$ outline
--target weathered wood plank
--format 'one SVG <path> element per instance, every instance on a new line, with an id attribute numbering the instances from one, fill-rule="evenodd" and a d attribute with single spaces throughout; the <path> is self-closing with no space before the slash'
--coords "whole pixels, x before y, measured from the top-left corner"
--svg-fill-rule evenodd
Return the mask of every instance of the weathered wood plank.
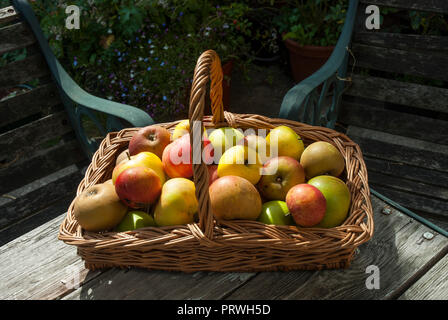
<path id="1" fill-rule="evenodd" d="M 368 129 L 355 126 L 351 125 L 346 132 L 351 135 L 368 139 L 372 139 L 381 141 L 390 144 L 394 144 L 404 146 L 409 146 L 416 150 L 423 151 L 430 151 L 443 154 L 448 156 L 448 146 L 437 143 L 431 142 L 426 141 L 408 137 L 397 135 L 392 134 L 376 130 Z"/>
<path id="2" fill-rule="evenodd" d="M 53 147 L 43 150 L 35 152 L 31 158 L 24 155 L 8 166 L 4 166 L 0 167 L 0 180 L 3 182 L 0 185 L 0 194 L 2 194 L 20 187 L 27 183 L 40 178 L 70 165 L 81 161 L 85 159 L 85 156 L 81 149 L 77 140 L 72 140 L 68 142 L 62 141 Z"/>
<path id="3" fill-rule="evenodd" d="M 76 190 L 72 190 L 61 197 L 55 202 L 31 215 L 5 228 L 0 230 L 0 247 L 10 242 L 43 225 L 59 216 L 61 212 L 65 212 L 68 208 L 73 199 L 76 197 Z"/>
<path id="4" fill-rule="evenodd" d="M 367 98 L 402 105 L 414 107 L 422 109 L 443 112 L 448 112 L 448 89 L 434 87 L 411 83 L 370 76 L 363 76 L 354 74 L 352 78 L 353 80 L 352 84 L 345 94 L 352 96 Z"/>
<path id="5" fill-rule="evenodd" d="M 379 159 L 371 158 L 367 156 L 364 156 L 364 160 L 368 169 L 369 175 L 371 171 L 380 172 L 384 174 L 399 177 L 404 177 L 411 181 L 419 182 L 440 187 L 444 187 L 448 186 L 448 173 L 443 173 L 425 168 L 417 167 L 408 165 L 400 162 L 386 161 Z"/>
<path id="6" fill-rule="evenodd" d="M 385 203 L 373 196 L 372 203 L 374 209 L 375 231 L 373 238 L 368 242 L 358 247 L 359 251 L 355 256 L 351 266 L 347 269 L 339 270 L 307 271 L 259 273 L 256 277 L 229 296 L 229 299 L 289 299 L 386 299 L 405 289 L 404 282 L 409 288 L 414 277 L 434 265 L 443 255 L 448 245 L 448 239 L 440 235 L 436 235 L 432 240 L 426 240 L 422 238 L 423 232 L 434 232 L 414 220 L 394 209 L 391 215 L 385 215 L 381 213 Z M 371 273 L 366 273 L 366 268 L 372 265 L 377 266 L 380 272 L 379 289 L 367 289 L 366 282 Z"/>
<path id="7" fill-rule="evenodd" d="M 92 272 L 85 269 L 83 262 L 76 253 L 76 249 L 63 243 L 57 239 L 59 227 L 65 215 L 63 214 L 54 219 L 18 238 L 0 247 L 0 287 L 0 299 L 55 299 L 73 290 L 84 282 L 98 276 L 101 272 Z"/>
<path id="8" fill-rule="evenodd" d="M 41 226 L 21 237 L 8 243 L 0 248 L 0 268 L 2 272 L 0 276 L 0 299 L 55 299 L 68 295 L 63 299 L 214 299 L 218 299 L 223 297 L 234 290 L 255 275 L 251 273 L 224 273 L 198 272 L 189 274 L 177 272 L 150 271 L 134 268 L 129 270 L 113 269 L 105 271 L 98 281 L 86 283 L 75 291 L 73 278 L 78 278 L 80 282 L 90 281 L 101 274 L 97 272 L 92 272 L 84 269 L 82 261 L 76 254 L 76 248 L 57 240 L 57 232 L 64 215 L 62 215 Z"/>
<path id="9" fill-rule="evenodd" d="M 0 9 L 0 23 L 8 23 L 8 22 L 16 20 L 18 17 L 18 15 L 13 6 L 7 6 L 9 7 L 1 8 Z"/>
<path id="10" fill-rule="evenodd" d="M 448 51 L 448 38 L 445 36 L 421 35 L 382 32 L 364 31 L 356 31 L 353 36 L 353 43 L 357 43 L 371 46 L 382 47 L 405 50 L 414 50 L 426 52 L 432 50 L 438 52 L 444 52 Z"/>
<path id="11" fill-rule="evenodd" d="M 0 148 L 4 153 L 4 155 L 0 157 L 1 162 L 6 163 L 12 160 L 18 152 L 23 154 L 28 152 L 31 149 L 35 149 L 35 146 L 50 140 L 61 136 L 73 130 L 67 116 L 65 111 L 59 111 L 61 112 L 54 113 L 32 122 L 4 133 L 0 135 Z"/>
<path id="12" fill-rule="evenodd" d="M 350 125 L 367 128 L 402 136 L 410 137 L 431 142 L 448 145 L 448 122 L 446 121 L 430 118 L 382 108 L 377 108 L 372 106 L 355 103 L 350 103 L 345 101 L 341 106 L 338 121 Z"/>
<path id="13" fill-rule="evenodd" d="M 381 133 L 382 136 L 387 136 L 397 137 L 396 141 L 392 142 L 382 139 L 366 137 L 370 132 L 375 132 L 372 130 L 364 129 L 367 135 L 363 136 L 354 132 L 353 126 L 350 126 L 347 132 L 348 136 L 358 144 L 359 144 L 364 155 L 374 158 L 383 159 L 389 161 L 399 162 L 407 164 L 440 171 L 443 172 L 448 172 L 448 159 L 443 151 L 442 145 L 439 149 L 435 149 L 429 150 L 425 148 L 431 147 L 430 143 L 419 141 L 423 144 L 412 143 L 408 144 L 402 143 L 399 138 L 412 142 L 417 139 L 407 139 L 403 137 Z M 424 148 L 425 144 L 429 145 Z"/>
<path id="14" fill-rule="evenodd" d="M 392 7 L 396 8 L 417 10 L 441 13 L 448 13 L 448 3 L 444 0 L 411 0 L 413 1 L 407 0 L 361 0 L 362 3 L 370 4 L 374 4 L 379 6 Z"/>
<path id="15" fill-rule="evenodd" d="M 442 259 L 434 266 L 421 278 L 399 297 L 400 300 L 448 300 L 448 255 L 447 255 Z"/>
<path id="16" fill-rule="evenodd" d="M 21 93 L 14 97 L 0 102 L 0 127 L 7 125 L 30 116 L 37 114 L 47 115 L 54 112 L 58 109 L 54 107 L 62 102 L 61 101 L 56 86 L 52 83 L 48 83 L 26 92 Z"/>
<path id="17" fill-rule="evenodd" d="M 388 186 L 382 185 L 375 183 L 371 183 L 371 187 L 380 193 L 407 208 L 411 210 L 422 211 L 432 214 L 432 218 L 436 220 L 448 221 L 448 202 L 444 200 L 440 200 L 425 196 L 419 195 L 415 193 L 404 191 L 392 188 Z"/>
<path id="18" fill-rule="evenodd" d="M 41 54 L 34 54 L 36 55 L 29 56 L 22 60 L 16 61 L 8 64 L 0 69 L 0 87 L 9 87 L 24 83 L 33 79 L 39 78 L 48 75 L 50 72 L 47 65 L 45 60 Z"/>
<path id="19" fill-rule="evenodd" d="M 24 186 L 10 192 L 6 195 L 0 196 L 0 229 L 5 227 L 16 221 L 20 220 L 28 216 L 35 214 L 40 210 L 55 202 L 60 198 L 64 196 L 68 193 L 76 193 L 77 186 L 83 177 L 76 165 L 71 165 L 40 179 L 34 181 Z"/>
<path id="20" fill-rule="evenodd" d="M 446 54 L 438 54 L 431 52 L 419 52 L 402 50 L 370 46 L 355 43 L 351 48 L 356 58 L 356 66 L 366 68 L 388 72 L 393 72 L 423 77 L 426 78 L 448 81 L 448 74 L 441 66 L 448 65 L 448 58 Z"/>
<path id="21" fill-rule="evenodd" d="M 202 272 L 189 273 L 161 271 L 149 271 L 141 269 L 133 268 L 127 271 L 117 269 L 113 269 L 109 272 L 103 274 L 64 297 L 63 299 L 78 300 L 100 300 L 104 299 L 111 300 L 141 300 L 154 299 L 161 300 L 165 299 L 182 300 L 214 299 L 222 299 L 255 276 L 255 273 L 224 273 Z"/>
<path id="22" fill-rule="evenodd" d="M 18 23 L 1 28 L 0 29 L 0 38 L 2 41 L 0 44 L 0 55 L 10 51 L 24 48 L 35 43 L 36 40 L 30 29 L 22 23 Z"/>
<path id="23" fill-rule="evenodd" d="M 371 170 L 368 168 L 369 183 L 377 185 L 380 185 L 399 190 L 406 192 L 411 196 L 415 194 L 437 199 L 439 200 L 448 201 L 448 186 L 443 187 L 439 187 L 426 184 L 409 180 L 405 177 L 398 177 Z M 448 212 L 447 215 L 448 218 Z"/>

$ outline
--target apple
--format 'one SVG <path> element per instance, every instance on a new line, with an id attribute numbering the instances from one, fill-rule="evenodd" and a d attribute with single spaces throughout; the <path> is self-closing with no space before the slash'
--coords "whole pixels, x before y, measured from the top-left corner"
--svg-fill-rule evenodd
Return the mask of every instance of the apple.
<path id="1" fill-rule="evenodd" d="M 120 173 L 129 168 L 138 167 L 146 167 L 151 169 L 155 171 L 158 175 L 160 179 L 162 184 L 166 182 L 166 177 L 163 170 L 163 166 L 162 162 L 158 156 L 153 153 L 149 152 L 142 152 L 138 154 L 133 156 L 132 155 L 130 160 L 126 160 L 121 162 L 120 164 L 115 167 L 112 173 L 112 181 L 115 185 L 116 180 Z"/>
<path id="2" fill-rule="evenodd" d="M 109 230 L 114 227 L 122 220 L 126 213 L 127 208 L 120 200 L 116 193 L 115 188 L 112 184 L 107 183 L 93 185 L 87 188 L 75 198 L 73 210 L 75 219 L 84 230 L 97 232 Z"/>
<path id="3" fill-rule="evenodd" d="M 267 136 L 266 140 L 268 148 L 271 152 L 277 148 L 277 156 L 288 156 L 293 158 L 299 161 L 304 149 L 304 145 L 302 140 L 300 136 L 293 130 L 289 127 L 285 126 L 280 126 L 271 130 Z M 273 153 L 272 156 L 276 156 Z"/>
<path id="4" fill-rule="evenodd" d="M 345 165 L 345 161 L 342 155 L 336 147 L 329 143 L 324 141 L 319 141 L 313 143 L 306 147 L 301 157 L 300 162 L 304 168 L 307 178 L 310 179 L 316 176 L 327 174 L 329 174 L 336 177 L 340 175 L 344 169 Z"/>
<path id="5" fill-rule="evenodd" d="M 190 132 L 190 126 L 189 121 L 190 120 L 186 119 L 181 121 L 175 126 L 172 136 L 172 139 L 173 141 L 177 139 Z M 207 133 L 205 127 L 204 129 L 204 135 L 205 139 L 207 137 Z"/>
<path id="6" fill-rule="evenodd" d="M 287 192 L 294 186 L 305 182 L 305 175 L 304 170 L 298 161 L 293 158 L 286 156 L 281 156 L 279 157 L 273 158 L 267 161 L 263 167 L 262 175 L 260 180 L 258 183 L 258 188 L 263 197 L 269 200 L 285 200 Z"/>
<path id="7" fill-rule="evenodd" d="M 315 226 L 322 221 L 325 215 L 326 207 L 326 199 L 320 190 L 311 185 L 303 183 L 295 186 L 288 191 L 286 198 L 286 204 L 296 224 L 303 227 L 310 227 Z"/>
<path id="8" fill-rule="evenodd" d="M 238 176 L 233 176 L 229 175 L 220 178 L 213 182 L 209 189 L 210 203 L 212 212 L 217 219 L 228 220 L 238 219 L 251 220 L 256 220 L 260 214 L 262 206 L 261 198 L 254 185 L 247 180 Z"/>
<path id="9" fill-rule="evenodd" d="M 218 165 L 216 165 L 212 164 L 214 165 L 209 165 L 207 166 L 209 179 L 209 186 L 216 180 L 219 178 L 217 173 Z"/>
<path id="10" fill-rule="evenodd" d="M 253 184 L 256 184 L 260 179 L 262 166 L 259 157 L 255 150 L 247 147 L 248 146 L 237 145 L 225 151 L 220 160 L 218 166 L 218 176 L 221 177 L 227 176 L 229 175 L 238 176 L 246 179 Z"/>
<path id="11" fill-rule="evenodd" d="M 162 184 L 158 174 L 152 169 L 145 167 L 133 167 L 122 171 L 116 179 L 115 186 L 116 193 L 123 203 L 132 208 L 141 208 L 149 205 L 155 203 L 161 192 Z"/>
<path id="12" fill-rule="evenodd" d="M 186 134 L 175 140 L 165 148 L 162 157 L 163 168 L 167 175 L 171 178 L 183 177 L 184 178 L 189 178 L 193 176 L 193 169 L 192 162 L 193 164 L 192 150 L 190 142 L 190 134 Z M 209 140 L 204 137 L 203 140 L 203 154 L 199 156 L 199 160 L 209 164 L 213 162 L 213 148 Z"/>
<path id="13" fill-rule="evenodd" d="M 294 225 L 294 222 L 285 201 L 274 200 L 276 201 L 270 201 L 263 204 L 260 216 L 258 217 L 258 221 L 266 224 L 281 225 Z"/>
<path id="14" fill-rule="evenodd" d="M 153 218 L 147 213 L 143 211 L 139 211 L 135 210 L 136 211 L 129 211 L 123 219 L 115 229 L 116 231 L 120 232 L 124 232 L 133 230 L 146 227 L 156 226 Z"/>
<path id="15" fill-rule="evenodd" d="M 159 226 L 181 225 L 194 222 L 194 217 L 198 210 L 198 202 L 195 193 L 195 186 L 192 181 L 184 178 L 174 178 L 167 181 L 163 186 L 160 198 L 155 208 L 154 215 L 155 222 Z"/>
<path id="16" fill-rule="evenodd" d="M 137 131 L 131 139 L 129 143 L 129 151 L 131 156 L 145 151 L 154 153 L 160 158 L 161 158 L 163 151 L 167 145 L 171 142 L 171 136 L 168 130 L 160 126 L 156 125 L 151 125 L 142 128 Z"/>
<path id="17" fill-rule="evenodd" d="M 350 206 L 351 197 L 350 192 L 346 184 L 340 179 L 336 177 L 324 175 L 312 178 L 307 182 L 321 191 L 326 200 L 326 209 L 325 216 L 321 222 L 316 227 L 329 228 L 341 225 L 347 217 Z"/>
<path id="18" fill-rule="evenodd" d="M 211 142 L 215 151 L 215 164 L 219 161 L 221 156 L 225 153 L 225 151 L 232 147 L 236 146 L 238 142 L 244 138 L 244 135 L 242 131 L 234 128 L 228 127 L 222 127 L 224 128 L 219 128 L 212 131 L 209 136 L 209 139 Z"/>
<path id="19" fill-rule="evenodd" d="M 125 160 L 129 160 L 130 155 L 129 153 L 129 149 L 127 149 L 123 151 L 117 156 L 116 162 L 116 166 L 121 163 L 121 162 Z"/>
<path id="20" fill-rule="evenodd" d="M 259 155 L 261 163 L 264 164 L 270 157 L 270 151 L 267 144 L 266 140 L 264 137 L 253 134 L 251 134 L 246 136 L 241 140 L 237 143 L 246 146 L 255 150 L 256 150 L 258 155 Z"/>

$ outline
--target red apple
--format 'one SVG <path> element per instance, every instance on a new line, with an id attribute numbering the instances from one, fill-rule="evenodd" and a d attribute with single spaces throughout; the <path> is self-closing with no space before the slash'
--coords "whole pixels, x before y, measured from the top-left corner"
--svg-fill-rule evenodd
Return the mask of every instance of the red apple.
<path id="1" fill-rule="evenodd" d="M 171 136 L 168 130 L 160 126 L 156 125 L 153 125 L 144 127 L 137 131 L 132 138 L 129 143 L 129 152 L 131 156 L 146 151 L 151 152 L 155 154 L 160 158 L 162 157 L 162 154 L 165 148 L 170 142 Z"/>
<path id="2" fill-rule="evenodd" d="M 151 204 L 155 203 L 161 192 L 162 184 L 159 177 L 155 171 L 146 167 L 133 167 L 125 170 L 119 174 L 115 182 L 115 189 L 118 196 L 123 203 L 132 208 L 141 208 Z"/>
<path id="3" fill-rule="evenodd" d="M 262 175 L 260 180 L 258 183 L 258 189 L 263 197 L 269 200 L 282 200 L 284 201 L 289 190 L 294 186 L 305 182 L 305 173 L 303 168 L 297 160 L 288 156 L 281 156 L 279 157 L 273 158 L 267 161 L 263 167 Z"/>
<path id="4" fill-rule="evenodd" d="M 218 175 L 217 173 L 218 165 L 212 164 L 214 165 L 209 165 L 207 166 L 209 178 L 209 186 L 216 180 L 220 177 Z"/>
<path id="5" fill-rule="evenodd" d="M 194 159 L 205 162 L 207 164 L 213 163 L 213 154 L 214 156 L 213 148 L 210 142 L 207 138 L 203 137 L 203 154 L 198 154 L 193 160 L 192 150 L 190 142 L 190 134 L 184 134 L 183 136 L 177 139 L 167 146 L 164 151 L 162 157 L 162 161 L 165 172 L 170 178 L 179 178 L 177 177 L 190 178 L 193 176 L 193 168 L 192 164 Z"/>
<path id="6" fill-rule="evenodd" d="M 296 224 L 305 227 L 311 227 L 316 225 L 322 221 L 325 215 L 326 207 L 326 199 L 320 190 L 313 186 L 308 184 L 299 184 L 290 189 L 286 197 L 286 204 Z"/>

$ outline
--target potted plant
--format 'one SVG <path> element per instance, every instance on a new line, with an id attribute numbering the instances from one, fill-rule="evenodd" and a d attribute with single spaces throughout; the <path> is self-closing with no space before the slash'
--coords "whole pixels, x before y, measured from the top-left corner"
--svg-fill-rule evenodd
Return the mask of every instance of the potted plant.
<path id="1" fill-rule="evenodd" d="M 290 63 L 294 80 L 298 82 L 306 78 L 315 72 L 324 64 L 331 54 L 337 41 L 343 26 L 346 12 L 347 0 L 294 0 L 288 5 L 281 8 L 280 13 L 276 18 L 276 23 L 283 38 L 285 45 L 289 51 Z"/>
<path id="2" fill-rule="evenodd" d="M 247 5 L 233 3 L 220 7 L 206 1 L 140 1 L 120 0 L 118 6 L 109 6 L 108 2 L 96 2 L 89 6 L 89 0 L 79 0 L 78 3 L 83 13 L 80 30 L 69 30 L 64 28 L 65 8 L 52 0 L 45 6 L 40 2 L 32 2 L 33 8 L 39 18 L 43 30 L 47 35 L 51 47 L 56 56 L 79 85 L 92 94 L 118 102 L 135 106 L 144 110 L 157 122 L 166 122 L 187 117 L 191 82 L 197 58 L 204 50 L 213 49 L 218 52 L 222 60 L 224 72 L 224 103 L 228 106 L 229 81 L 232 67 L 236 62 L 246 62 L 243 58 L 246 46 L 243 35 L 247 30 L 247 21 L 243 18 Z"/>

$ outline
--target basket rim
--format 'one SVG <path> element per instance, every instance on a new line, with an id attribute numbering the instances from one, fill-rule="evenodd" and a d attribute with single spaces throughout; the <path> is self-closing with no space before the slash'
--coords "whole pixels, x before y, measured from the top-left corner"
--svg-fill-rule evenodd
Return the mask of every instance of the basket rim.
<path id="1" fill-rule="evenodd" d="M 68 244 L 81 247 L 109 248 L 148 246 L 165 248 L 174 247 L 181 241 L 191 241 L 208 246 L 217 246 L 215 247 L 238 245 L 237 239 L 246 236 L 245 245 L 249 248 L 267 244 L 272 247 L 290 245 L 284 250 L 314 250 L 318 249 L 324 252 L 339 249 L 353 249 L 372 238 L 374 229 L 373 214 L 367 177 L 367 170 L 359 146 L 344 134 L 328 128 L 313 126 L 291 120 L 275 118 L 252 114 L 240 114 L 224 112 L 224 116 L 226 121 L 214 124 L 211 116 L 205 116 L 203 120 L 205 128 L 215 128 L 225 126 L 229 126 L 237 128 L 249 128 L 254 122 L 259 127 L 271 128 L 281 125 L 289 126 L 301 136 L 313 137 L 317 134 L 326 134 L 333 144 L 342 152 L 347 166 L 346 149 L 350 149 L 349 160 L 353 158 L 359 164 L 355 169 L 359 172 L 354 176 L 360 186 L 357 194 L 351 194 L 351 203 L 348 216 L 342 225 L 332 228 L 304 228 L 297 226 L 289 226 L 267 225 L 261 222 L 244 220 L 220 221 L 214 219 L 213 234 L 213 239 L 204 238 L 197 222 L 188 225 L 161 227 L 150 227 L 124 232 L 117 232 L 111 231 L 103 233 L 88 232 L 82 229 L 73 218 L 73 200 L 59 228 L 58 239 Z M 90 182 L 89 177 L 98 173 L 105 172 L 119 150 L 119 142 L 128 141 L 139 128 L 127 128 L 116 132 L 110 132 L 102 141 L 77 189 L 77 196 L 90 185 L 96 184 L 100 180 L 108 180 L 97 175 L 95 179 Z M 347 224 L 354 210 L 365 212 L 362 217 L 351 223 Z M 175 125 L 183 120 L 156 124 L 172 131 Z M 262 237 L 258 236 L 252 232 L 244 232 L 255 226 L 263 229 L 261 233 Z M 354 209 L 353 200 L 361 197 L 361 204 Z"/>

